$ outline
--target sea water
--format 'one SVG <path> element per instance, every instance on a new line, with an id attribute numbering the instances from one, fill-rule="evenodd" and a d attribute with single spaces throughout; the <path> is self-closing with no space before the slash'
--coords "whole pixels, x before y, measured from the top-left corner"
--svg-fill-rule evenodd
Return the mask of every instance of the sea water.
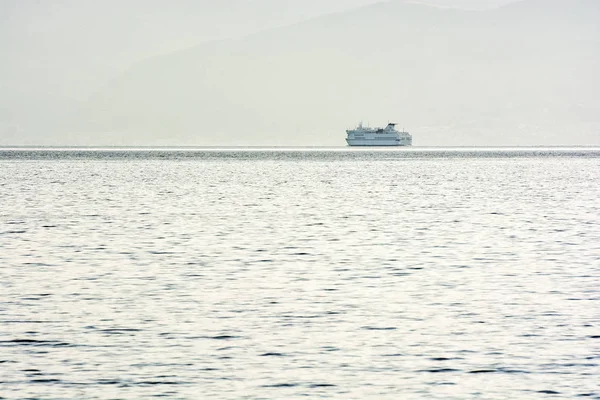
<path id="1" fill-rule="evenodd" d="M 0 149 L 0 397 L 7 399 L 113 399 L 161 397 L 183 399 L 280 399 L 303 398 L 375 399 L 423 398 L 438 399 L 600 398 L 600 149 L 519 149 L 4 149 Z"/>

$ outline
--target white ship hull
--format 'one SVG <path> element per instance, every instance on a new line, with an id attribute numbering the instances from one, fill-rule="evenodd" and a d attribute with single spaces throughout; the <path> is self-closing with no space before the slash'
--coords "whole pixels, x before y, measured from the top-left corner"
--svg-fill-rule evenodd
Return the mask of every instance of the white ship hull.
<path id="1" fill-rule="evenodd" d="M 411 146 L 411 143 L 403 143 L 398 140 L 394 139 L 381 140 L 367 139 L 346 139 L 348 145 L 351 146 Z"/>

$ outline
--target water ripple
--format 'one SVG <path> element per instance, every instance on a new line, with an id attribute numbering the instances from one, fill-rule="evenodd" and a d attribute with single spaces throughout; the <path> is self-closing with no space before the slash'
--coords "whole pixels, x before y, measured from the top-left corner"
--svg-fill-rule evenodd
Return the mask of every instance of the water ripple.
<path id="1" fill-rule="evenodd" d="M 316 397 L 374 399 L 417 398 L 598 398 L 600 288 L 598 283 L 600 244 L 600 151 L 589 149 L 452 149 L 357 150 L 345 149 L 148 149 L 0 150 L 0 294 L 1 397 L 10 398 L 165 398 L 266 399 Z"/>

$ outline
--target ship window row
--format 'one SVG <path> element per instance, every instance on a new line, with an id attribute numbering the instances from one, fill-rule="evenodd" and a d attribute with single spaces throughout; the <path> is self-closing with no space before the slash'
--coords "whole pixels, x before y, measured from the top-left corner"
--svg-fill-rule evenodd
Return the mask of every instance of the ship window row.
<path id="1" fill-rule="evenodd" d="M 394 140 L 403 141 L 407 141 L 410 139 L 406 138 L 397 138 L 379 137 L 373 137 L 375 138 L 370 138 L 367 140 Z M 363 136 L 355 136 L 352 138 L 357 139 L 365 139 L 365 137 Z"/>
<path id="2" fill-rule="evenodd" d="M 394 139 L 405 140 L 410 140 L 410 138 L 408 137 L 397 137 L 399 138 L 393 137 L 389 137 L 375 136 L 371 138 L 373 139 L 382 140 Z M 365 136 L 363 135 L 353 135 L 354 138 L 365 138 Z"/>

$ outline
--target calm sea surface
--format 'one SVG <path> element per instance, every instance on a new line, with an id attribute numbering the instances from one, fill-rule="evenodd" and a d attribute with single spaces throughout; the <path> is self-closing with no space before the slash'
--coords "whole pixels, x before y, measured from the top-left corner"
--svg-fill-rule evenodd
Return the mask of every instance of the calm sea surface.
<path id="1" fill-rule="evenodd" d="M 600 398 L 600 149 L 418 149 L 368 150 L 336 149 L 0 149 L 0 399 L 122 399 L 160 397 L 183 399 L 276 399 L 309 398 L 368 399 L 459 399 Z"/>

